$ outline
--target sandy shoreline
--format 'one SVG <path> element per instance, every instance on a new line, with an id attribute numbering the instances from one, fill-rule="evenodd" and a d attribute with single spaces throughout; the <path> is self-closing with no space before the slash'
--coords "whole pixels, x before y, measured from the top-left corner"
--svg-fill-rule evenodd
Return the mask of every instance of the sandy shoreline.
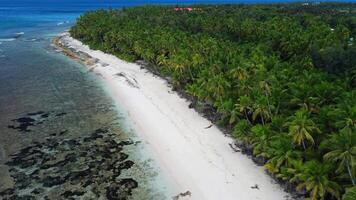
<path id="1" fill-rule="evenodd" d="M 135 131 L 142 140 L 147 143 L 163 173 L 167 176 L 174 191 L 171 196 L 187 192 L 186 196 L 180 199 L 214 200 L 221 199 L 228 200 L 232 199 L 247 200 L 259 199 L 266 200 L 291 199 L 290 194 L 286 193 L 274 180 L 265 173 L 262 167 L 258 167 L 246 156 L 232 150 L 229 145 L 233 140 L 223 134 L 214 126 L 208 128 L 212 123 L 188 107 L 189 102 L 182 98 L 168 86 L 165 80 L 153 75 L 145 69 L 136 64 L 128 63 L 103 52 L 90 50 L 87 46 L 72 38 L 67 34 L 63 34 L 56 42 L 67 49 L 66 54 L 73 58 L 78 59 L 88 66 L 90 70 L 99 75 L 114 101 L 124 109 Z M 259 189 L 254 188 L 257 184 Z"/>

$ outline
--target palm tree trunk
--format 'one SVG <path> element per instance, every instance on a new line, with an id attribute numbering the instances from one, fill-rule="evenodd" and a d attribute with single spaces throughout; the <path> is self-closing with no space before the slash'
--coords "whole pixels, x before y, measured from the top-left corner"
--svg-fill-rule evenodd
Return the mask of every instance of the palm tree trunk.
<path id="1" fill-rule="evenodd" d="M 350 170 L 350 166 L 347 161 L 347 167 L 350 178 L 353 185 L 354 187 L 355 185 L 355 181 L 352 175 L 351 168 Z"/>
<path id="2" fill-rule="evenodd" d="M 192 82 L 194 78 L 193 75 L 193 74 L 190 67 L 188 67 L 189 74 L 191 79 Z"/>
<path id="3" fill-rule="evenodd" d="M 271 116 L 273 116 L 270 105 L 269 98 L 268 99 L 269 96 L 267 92 L 265 90 L 265 94 L 267 99 L 267 103 L 268 109 L 270 116 L 271 120 L 273 117 Z"/>
<path id="4" fill-rule="evenodd" d="M 306 147 L 303 139 L 302 141 L 302 145 L 305 151 Z"/>
<path id="5" fill-rule="evenodd" d="M 279 102 L 276 108 L 275 115 L 278 115 L 280 104 Z"/>
<path id="6" fill-rule="evenodd" d="M 252 124 L 249 119 L 245 109 L 244 110 L 245 117 L 251 126 L 251 124 Z"/>

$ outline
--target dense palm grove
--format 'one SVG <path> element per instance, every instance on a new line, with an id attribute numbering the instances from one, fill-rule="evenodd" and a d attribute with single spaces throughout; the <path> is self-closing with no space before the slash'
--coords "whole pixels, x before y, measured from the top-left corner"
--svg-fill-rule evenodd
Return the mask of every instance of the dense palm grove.
<path id="1" fill-rule="evenodd" d="M 356 43 L 356 4 L 322 4 L 316 5 L 282 4 L 278 5 L 225 5 L 195 6 L 191 9 L 174 9 L 174 7 L 148 6 L 123 9 L 89 12 L 79 18 L 76 25 L 70 31 L 73 37 L 79 39 L 93 48 L 102 50 L 129 61 L 144 60 L 152 64 L 155 71 L 166 77 L 170 77 L 172 84 L 197 100 L 197 105 L 211 105 L 219 116 L 219 124 L 228 129 L 244 148 L 250 149 L 256 158 L 262 158 L 266 169 L 278 179 L 284 181 L 301 193 L 313 199 L 356 199 Z"/>

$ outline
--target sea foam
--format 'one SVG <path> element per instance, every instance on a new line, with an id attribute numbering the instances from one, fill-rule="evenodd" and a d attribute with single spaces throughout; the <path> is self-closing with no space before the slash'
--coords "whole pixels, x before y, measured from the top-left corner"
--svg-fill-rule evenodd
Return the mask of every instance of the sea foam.
<path id="1" fill-rule="evenodd" d="M 57 26 L 61 26 L 61 25 L 69 23 L 69 21 L 65 21 L 57 23 Z"/>
<path id="2" fill-rule="evenodd" d="M 15 38 L 0 38 L 0 42 L 9 42 L 14 41 L 17 39 Z"/>
<path id="3" fill-rule="evenodd" d="M 23 39 L 23 41 L 28 42 L 33 42 L 38 40 L 34 38 L 30 39 Z"/>

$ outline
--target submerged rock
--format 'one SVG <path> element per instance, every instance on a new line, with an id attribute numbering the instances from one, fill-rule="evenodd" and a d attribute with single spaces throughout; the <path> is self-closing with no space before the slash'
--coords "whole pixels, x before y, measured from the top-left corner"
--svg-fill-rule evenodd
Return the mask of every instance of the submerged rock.
<path id="1" fill-rule="evenodd" d="M 11 155 L 11 160 L 6 163 L 9 167 L 10 174 L 14 181 L 14 187 L 0 192 L 0 196 L 4 199 L 74 199 L 83 197 L 95 199 L 102 197 L 109 199 L 126 199 L 132 194 L 132 190 L 138 187 L 138 183 L 133 179 L 125 177 L 124 179 L 120 177 L 122 170 L 130 169 L 135 164 L 132 160 L 128 160 L 129 156 L 123 152 L 123 146 L 135 144 L 131 141 L 119 141 L 115 133 L 111 133 L 108 129 L 99 129 L 87 136 L 74 139 L 62 139 L 51 136 L 47 138 L 41 143 L 35 143 L 28 147 L 23 148 L 18 153 Z M 29 118 L 40 115 L 43 118 L 44 112 L 29 113 Z"/>
<path id="2" fill-rule="evenodd" d="M 11 120 L 15 125 L 8 125 L 8 128 L 13 129 L 15 129 L 22 133 L 31 132 L 30 126 L 34 126 L 41 124 L 44 124 L 42 123 L 48 119 L 46 118 L 56 117 L 60 117 L 66 114 L 67 113 L 62 112 L 62 113 L 55 114 L 52 112 L 36 111 L 38 112 L 34 112 L 28 113 L 24 116 L 16 119 Z"/>

